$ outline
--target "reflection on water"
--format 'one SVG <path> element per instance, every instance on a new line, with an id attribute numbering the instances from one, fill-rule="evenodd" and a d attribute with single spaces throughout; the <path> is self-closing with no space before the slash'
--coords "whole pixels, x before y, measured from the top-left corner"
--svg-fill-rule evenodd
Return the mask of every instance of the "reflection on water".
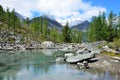
<path id="1" fill-rule="evenodd" d="M 7 53 L 6 57 L 5 55 L 1 53 L 0 54 L 0 62 L 6 62 L 8 66 L 9 65 L 11 66 L 10 69 L 6 70 L 7 71 L 0 72 L 0 80 L 119 80 L 118 77 L 120 76 L 115 76 L 117 75 L 111 73 L 107 71 L 103 71 L 95 69 L 81 70 L 76 69 L 75 67 L 67 64 L 58 64 L 54 63 L 55 59 L 55 57 L 51 55 L 46 55 L 47 53 L 42 50 L 43 51 L 39 50 L 35 51 L 36 50 L 32 51 L 23 51 Z M 47 50 L 47 52 L 51 52 L 49 51 Z M 6 60 L 8 59 L 9 61 Z M 53 50 L 52 52 L 54 52 Z M 45 52 L 46 54 L 44 54 Z M 4 58 L 3 56 L 4 55 Z"/>

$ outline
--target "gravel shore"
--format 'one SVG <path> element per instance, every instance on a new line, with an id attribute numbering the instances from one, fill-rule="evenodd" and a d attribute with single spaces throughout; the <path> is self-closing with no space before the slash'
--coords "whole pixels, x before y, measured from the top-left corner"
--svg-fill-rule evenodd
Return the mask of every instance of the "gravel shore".
<path id="1" fill-rule="evenodd" d="M 97 54 L 96 57 L 97 58 L 91 59 L 95 62 L 92 62 L 88 65 L 92 68 L 96 68 L 101 69 L 108 71 L 109 71 L 120 74 L 120 61 L 112 58 L 113 57 L 111 57 L 107 55 L 101 54 Z"/>

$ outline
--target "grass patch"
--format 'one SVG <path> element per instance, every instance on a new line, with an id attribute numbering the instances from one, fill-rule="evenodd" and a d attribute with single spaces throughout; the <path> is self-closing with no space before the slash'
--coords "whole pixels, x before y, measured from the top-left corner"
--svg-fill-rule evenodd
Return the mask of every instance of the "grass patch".
<path id="1" fill-rule="evenodd" d="M 109 52 L 102 52 L 101 54 L 107 55 L 111 57 L 118 56 L 116 57 L 120 57 L 120 54 L 117 54 Z"/>

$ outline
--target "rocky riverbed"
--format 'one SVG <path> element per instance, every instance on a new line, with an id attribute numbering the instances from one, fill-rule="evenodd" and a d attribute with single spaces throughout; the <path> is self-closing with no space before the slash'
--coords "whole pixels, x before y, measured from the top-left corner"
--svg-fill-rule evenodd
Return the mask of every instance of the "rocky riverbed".
<path id="1" fill-rule="evenodd" d="M 98 68 L 106 71 L 110 71 L 115 73 L 119 73 L 120 75 L 120 60 L 116 59 L 114 59 L 111 57 L 107 55 L 100 53 L 102 54 L 98 54 L 97 53 L 96 58 L 92 59 L 92 62 L 88 65 L 92 68 Z"/>
<path id="2" fill-rule="evenodd" d="M 92 68 L 100 68 L 104 70 L 108 70 L 113 72 L 118 73 L 120 74 L 120 61 L 118 56 L 118 59 L 113 58 L 109 56 L 99 53 L 104 50 L 105 51 L 109 51 L 116 52 L 114 51 L 107 47 L 108 48 L 101 49 L 103 48 L 99 49 L 98 47 L 105 44 L 104 43 L 104 42 L 87 43 L 77 43 L 79 44 L 71 43 L 65 43 L 61 44 L 55 43 L 49 41 L 45 41 L 40 44 L 35 43 L 29 44 L 11 44 L 3 43 L 0 45 L 1 53 L 5 52 L 4 51 L 4 50 L 8 50 L 8 55 L 10 55 L 12 51 L 18 50 L 39 49 L 56 49 L 56 50 L 64 52 L 64 56 L 63 53 L 62 55 L 63 58 L 59 57 L 61 56 L 58 57 L 60 58 L 55 60 L 59 62 L 61 62 L 62 59 L 62 63 L 63 61 L 64 63 L 64 59 L 69 60 L 69 61 L 66 61 L 70 63 L 70 59 L 71 60 L 74 61 L 71 59 L 76 59 L 77 56 L 77 60 L 73 60 L 77 62 L 74 63 L 80 62 L 84 62 L 82 61 L 87 60 L 89 64 L 89 67 Z M 15 54 L 13 56 L 19 55 L 19 53 Z M 87 58 L 87 54 L 89 54 L 89 55 Z M 93 54 L 95 54 L 95 56 L 94 58 Z M 80 56 L 81 59 L 78 59 L 79 57 Z M 81 57 L 82 56 L 83 54 L 83 57 Z M 119 53 L 118 51 L 117 53 Z M 61 54 L 59 54 L 60 56 Z M 92 54 L 92 57 L 91 55 Z M 1 60 L 2 62 L 2 59 Z"/>

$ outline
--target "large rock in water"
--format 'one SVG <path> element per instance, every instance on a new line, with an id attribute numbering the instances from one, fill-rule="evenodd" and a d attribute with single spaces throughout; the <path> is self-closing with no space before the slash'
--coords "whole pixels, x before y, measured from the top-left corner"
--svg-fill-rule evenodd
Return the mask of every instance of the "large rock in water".
<path id="1" fill-rule="evenodd" d="M 63 56 L 66 58 L 74 56 L 74 54 L 72 53 L 67 53 Z"/>
<path id="2" fill-rule="evenodd" d="M 65 58 L 59 57 L 57 57 L 56 62 L 59 63 L 64 63 L 65 62 Z"/>
<path id="3" fill-rule="evenodd" d="M 44 48 L 54 48 L 55 46 L 55 44 L 53 42 L 49 41 L 45 41 L 41 43 L 41 46 Z"/>
<path id="4" fill-rule="evenodd" d="M 66 61 L 66 62 L 70 63 L 74 63 L 85 60 L 89 59 L 94 58 L 95 54 L 93 53 L 87 53 L 85 54 L 79 54 L 75 56 L 67 58 Z"/>

